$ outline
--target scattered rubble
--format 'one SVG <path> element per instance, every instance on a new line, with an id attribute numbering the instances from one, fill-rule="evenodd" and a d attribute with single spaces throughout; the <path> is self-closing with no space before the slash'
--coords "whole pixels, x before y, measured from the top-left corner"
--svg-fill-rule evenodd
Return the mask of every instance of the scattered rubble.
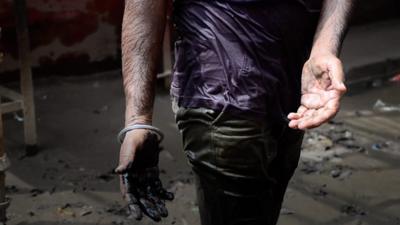
<path id="1" fill-rule="evenodd" d="M 400 83 L 400 74 L 397 74 L 391 78 L 390 79 L 389 81 L 392 82 L 396 83 Z"/>
<path id="2" fill-rule="evenodd" d="M 327 185 L 325 184 L 321 186 L 315 189 L 314 188 L 313 195 L 320 197 L 324 197 L 328 195 L 328 192 L 326 191 Z"/>
<path id="3" fill-rule="evenodd" d="M 80 211 L 79 215 L 81 216 L 85 216 L 89 215 L 93 213 L 93 210 L 91 206 L 89 206 L 85 205 L 85 207 L 84 205 Z"/>
<path id="4" fill-rule="evenodd" d="M 57 210 L 58 215 L 62 216 L 63 217 L 75 217 L 76 215 L 71 206 L 69 203 L 67 203 L 62 206 L 58 207 Z"/>
<path id="5" fill-rule="evenodd" d="M 400 105 L 391 105 L 386 103 L 379 99 L 375 102 L 375 103 L 373 107 L 374 110 L 380 112 L 400 112 Z"/>
<path id="6" fill-rule="evenodd" d="M 366 212 L 359 207 L 353 204 L 348 204 L 341 206 L 341 207 L 340 211 L 345 214 L 347 215 L 354 216 L 365 216 L 366 214 Z"/>
<path id="7" fill-rule="evenodd" d="M 343 180 L 347 178 L 353 174 L 351 173 L 353 173 L 351 169 L 347 168 L 343 168 L 342 166 L 337 166 L 335 169 L 331 170 L 331 172 L 330 173 L 333 178 L 336 178 L 340 180 Z"/>
<path id="8" fill-rule="evenodd" d="M 291 210 L 287 208 L 283 207 L 284 208 L 281 208 L 280 214 L 283 215 L 291 215 L 295 214 L 295 211 Z"/>
<path id="9" fill-rule="evenodd" d="M 310 131 L 306 133 L 303 144 L 301 157 L 302 161 L 311 161 L 320 162 L 327 161 L 340 162 L 340 157 L 345 154 L 357 152 L 364 152 L 365 148 L 359 144 L 351 131 L 346 128 L 344 122 L 330 121 L 328 128 L 322 129 L 315 131 Z"/>
<path id="10" fill-rule="evenodd" d="M 35 197 L 44 193 L 46 191 L 36 188 L 30 190 L 31 197 Z"/>
<path id="11" fill-rule="evenodd" d="M 111 171 L 104 173 L 97 176 L 96 177 L 97 179 L 102 181 L 105 182 L 109 182 L 115 178 L 116 178 L 116 176 L 113 170 L 109 170 Z"/>

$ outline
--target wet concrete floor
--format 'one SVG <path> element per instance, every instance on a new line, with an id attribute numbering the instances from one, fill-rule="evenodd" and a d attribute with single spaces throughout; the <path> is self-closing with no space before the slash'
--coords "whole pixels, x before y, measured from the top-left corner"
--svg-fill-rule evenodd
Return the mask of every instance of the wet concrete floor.
<path id="1" fill-rule="evenodd" d="M 118 180 L 109 173 L 116 166 L 119 148 L 115 136 L 123 124 L 124 101 L 121 80 L 112 76 L 94 76 L 81 78 L 54 78 L 36 81 L 35 94 L 41 152 L 33 157 L 24 157 L 22 125 L 12 114 L 5 117 L 6 148 L 13 164 L 7 174 L 7 191 L 12 200 L 8 215 L 10 225 L 44 225 L 67 224 L 83 225 L 106 224 L 155 224 L 147 220 L 138 222 L 126 219 L 118 190 Z M 399 85 L 392 85 L 360 92 L 347 97 L 343 100 L 343 107 L 335 122 L 309 132 L 306 136 L 304 153 L 298 170 L 288 189 L 279 225 L 327 225 L 331 224 L 356 225 L 391 225 L 400 224 L 400 151 L 399 147 L 400 123 L 400 112 L 383 113 L 372 109 L 378 98 L 387 104 L 400 105 Z M 183 154 L 179 134 L 174 122 L 168 92 L 160 88 L 155 107 L 154 123 L 165 132 L 164 151 L 161 155 L 162 178 L 167 187 L 176 192 L 176 200 L 168 204 L 170 216 L 160 224 L 199 225 L 198 210 L 195 199 L 193 179 Z"/>

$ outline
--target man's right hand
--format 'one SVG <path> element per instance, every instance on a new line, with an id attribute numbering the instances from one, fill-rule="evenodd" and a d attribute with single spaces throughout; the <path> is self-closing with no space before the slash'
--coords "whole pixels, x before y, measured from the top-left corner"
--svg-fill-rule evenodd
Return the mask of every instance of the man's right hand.
<path id="1" fill-rule="evenodd" d="M 136 129 L 126 133 L 124 140 L 121 146 L 119 157 L 119 164 L 115 171 L 116 172 L 120 174 L 127 172 L 127 170 L 131 167 L 134 160 L 136 151 L 142 146 L 146 138 L 150 133 L 150 131 L 145 129 Z"/>
<path id="2" fill-rule="evenodd" d="M 121 147 L 119 166 L 114 170 L 120 174 L 120 186 L 121 192 L 124 198 L 128 203 L 129 212 L 131 216 L 138 220 L 142 219 L 143 213 L 155 221 L 160 221 L 162 217 L 166 217 L 168 214 L 164 200 L 173 200 L 173 194 L 165 190 L 162 186 L 159 176 L 158 160 L 160 149 L 159 142 L 157 138 L 157 135 L 148 130 L 142 129 L 136 129 L 127 133 Z"/>

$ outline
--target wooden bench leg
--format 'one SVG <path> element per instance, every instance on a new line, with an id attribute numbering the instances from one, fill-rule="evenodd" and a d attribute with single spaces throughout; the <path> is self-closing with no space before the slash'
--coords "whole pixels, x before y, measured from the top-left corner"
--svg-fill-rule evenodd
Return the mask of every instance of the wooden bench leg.
<path id="1" fill-rule="evenodd" d="M 5 150 L 4 140 L 3 125 L 1 106 L 0 109 L 0 224 L 4 224 L 6 221 L 6 210 L 9 204 L 9 200 L 6 198 L 5 187 L 5 171 L 9 166 L 9 162 L 6 157 Z M 1 97 L 0 99 L 0 106 L 1 104 Z"/>
<path id="2" fill-rule="evenodd" d="M 5 151 L 4 140 L 3 125 L 1 107 L 0 110 L 0 158 L 4 153 Z M 5 200 L 5 178 L 4 171 L 0 171 L 0 202 L 4 202 Z M 4 220 L 6 217 L 6 210 L 0 208 L 0 222 L 4 223 L 6 221 Z M 0 98 L 0 106 L 1 104 L 1 96 Z"/>
<path id="3" fill-rule="evenodd" d="M 37 153 L 37 141 L 36 124 L 35 109 L 33 92 L 33 88 L 32 77 L 30 73 L 24 73 L 24 71 L 21 75 L 21 91 L 23 96 L 24 108 L 23 106 L 24 122 L 24 133 L 27 155 L 33 155 Z"/>
<path id="4" fill-rule="evenodd" d="M 23 111 L 24 117 L 24 130 L 25 140 L 27 155 L 31 155 L 36 154 L 37 150 L 37 138 L 36 127 L 35 112 L 34 101 L 33 86 L 31 66 L 30 48 L 28 28 L 27 22 L 26 11 L 26 0 L 14 0 L 15 11 L 16 19 L 18 44 L 18 48 L 20 63 L 21 91 L 23 97 L 24 107 Z"/>

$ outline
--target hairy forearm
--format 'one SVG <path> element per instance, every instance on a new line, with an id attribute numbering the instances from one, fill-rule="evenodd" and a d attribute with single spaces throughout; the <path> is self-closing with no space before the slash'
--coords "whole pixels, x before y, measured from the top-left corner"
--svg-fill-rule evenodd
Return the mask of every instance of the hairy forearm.
<path id="1" fill-rule="evenodd" d="M 344 37 L 345 31 L 347 27 L 349 17 L 354 0 L 324 0 L 323 8 L 322 10 L 319 24 L 317 28 L 316 34 L 314 39 L 314 43 L 312 51 L 312 55 L 322 53 L 328 53 L 338 56 L 342 42 Z"/>
<path id="2" fill-rule="evenodd" d="M 126 99 L 126 103 L 125 124 L 138 123 L 151 123 L 155 92 L 156 72 L 165 27 L 166 19 L 166 0 L 126 0 L 122 28 L 122 68 L 124 88 Z"/>

